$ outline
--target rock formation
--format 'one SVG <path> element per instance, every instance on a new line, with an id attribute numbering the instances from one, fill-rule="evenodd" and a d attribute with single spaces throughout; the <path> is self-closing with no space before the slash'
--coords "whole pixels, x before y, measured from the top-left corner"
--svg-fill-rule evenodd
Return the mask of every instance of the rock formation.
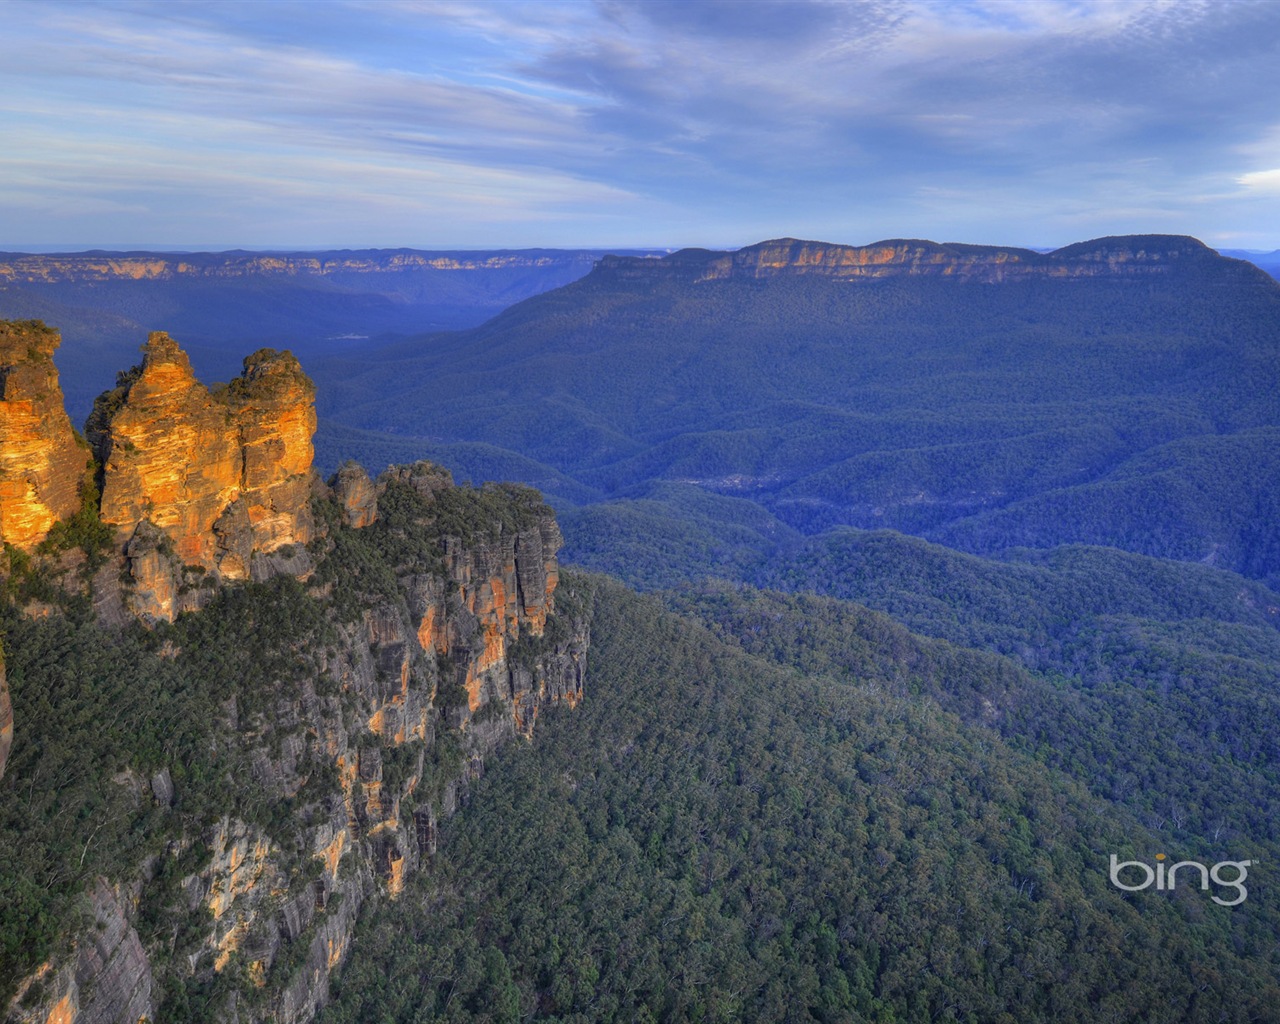
<path id="1" fill-rule="evenodd" d="M 468 542 L 456 535 L 442 538 L 446 580 L 417 574 L 405 580 L 405 592 L 418 646 L 423 652 L 444 658 L 455 674 L 454 682 L 466 692 L 466 718 L 495 701 L 510 708 L 499 731 L 504 735 L 511 729 L 530 736 L 540 707 L 562 701 L 573 707 L 581 697 L 584 663 L 570 653 L 549 662 L 526 664 L 509 657 L 516 643 L 543 637 L 559 578 L 556 554 L 563 542 L 554 518 L 548 508 L 515 529 L 502 529 Z M 381 487 L 395 481 L 430 497 L 454 486 L 448 474 L 427 462 L 388 471 L 380 480 Z M 405 723 L 386 720 L 381 728 L 404 729 Z"/>
<path id="2" fill-rule="evenodd" d="M 348 524 L 356 528 L 371 525 L 376 517 L 377 491 L 364 468 L 354 462 L 348 462 L 340 469 L 331 482 L 335 497 L 343 507 Z"/>
<path id="3" fill-rule="evenodd" d="M 141 365 L 120 378 L 117 388 L 99 397 L 87 429 L 102 469 L 101 521 L 115 527 L 136 586 L 135 611 L 170 620 L 178 611 L 199 605 L 188 578 L 193 570 L 227 580 L 265 578 L 280 568 L 264 557 L 287 546 L 307 544 L 315 533 L 310 510 L 312 439 L 315 430 L 314 387 L 291 354 L 262 350 L 244 360 L 244 374 L 213 394 L 195 378 L 188 357 L 166 333 L 150 335 Z"/>
<path id="4" fill-rule="evenodd" d="M 45 538 L 54 524 L 71 516 L 80 506 L 82 488 L 90 456 L 86 447 L 79 441 L 65 411 L 57 371 L 51 358 L 60 341 L 59 333 L 36 321 L 0 323 L 0 541 L 28 551 Z"/>
<path id="5" fill-rule="evenodd" d="M 426 462 L 390 469 L 376 480 L 349 463 L 325 487 L 313 472 L 314 389 L 292 356 L 264 350 L 245 359 L 243 376 L 212 392 L 195 379 L 187 356 L 167 334 L 154 333 L 145 345 L 143 361 L 98 400 L 86 429 L 99 462 L 100 516 L 114 537 L 97 550 L 35 551 L 18 570 L 61 585 L 38 606 L 41 616 L 58 615 L 57 593 L 75 601 L 88 596 L 108 629 L 134 616 L 150 622 L 202 607 L 223 586 L 288 574 L 310 582 L 292 593 L 327 624 L 324 643 L 282 654 L 305 669 L 240 705 L 232 681 L 214 737 L 244 767 L 251 805 L 291 809 L 246 821 L 224 809 L 199 820 L 183 805 L 184 764 L 125 768 L 109 781 L 171 831 L 144 859 L 107 877 L 90 873 L 66 945 L 19 983 L 4 1014 L 20 1024 L 130 1024 L 185 1013 L 173 992 L 217 991 L 219 1019 L 304 1024 L 326 1003 L 330 976 L 347 954 L 362 903 L 377 892 L 394 899 L 436 851 L 440 821 L 454 813 L 496 745 L 532 733 L 539 714 L 557 702 L 574 706 L 582 697 L 588 639 L 586 611 L 556 612 L 560 532 L 538 492 L 516 486 L 457 488 L 446 470 Z M 68 444 L 3 448 L 0 463 L 45 503 L 47 526 L 79 509 L 90 460 L 65 423 L 50 357 L 58 335 L 39 326 L 10 326 L 5 414 L 13 425 L 15 401 L 25 402 L 26 436 L 45 438 L 47 424 L 64 424 Z M 0 658 L 0 775 L 12 736 L 12 716 Z M 41 471 L 32 474 L 19 456 L 34 454 Z"/>
<path id="6" fill-rule="evenodd" d="M 312 539 L 314 529 L 310 509 L 313 449 L 312 441 L 316 428 L 315 387 L 291 354 L 263 349 L 245 359 L 242 376 L 232 381 L 227 390 L 227 404 L 240 431 L 239 442 L 243 458 L 240 497 L 247 517 L 252 551 L 272 552 L 287 544 L 305 544 Z M 219 564 L 225 576 L 229 573 L 225 557 Z"/>

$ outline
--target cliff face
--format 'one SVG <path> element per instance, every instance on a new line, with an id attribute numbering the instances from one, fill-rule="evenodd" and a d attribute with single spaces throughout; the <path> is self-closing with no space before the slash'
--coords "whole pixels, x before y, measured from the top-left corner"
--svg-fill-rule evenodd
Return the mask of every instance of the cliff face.
<path id="1" fill-rule="evenodd" d="M 148 959 L 130 917 L 129 894 L 118 891 L 103 878 L 97 878 L 86 897 L 84 911 L 89 924 L 72 955 L 61 967 L 48 963 L 19 987 L 22 999 L 36 986 L 50 993 L 34 1013 L 18 1014 L 11 1009 L 8 1019 L 26 1024 L 112 1024 L 153 1020 L 154 983 Z"/>
<path id="2" fill-rule="evenodd" d="M 37 322 L 0 322 L 0 540 L 27 551 L 45 538 L 54 524 L 72 515 L 81 505 L 81 490 L 89 460 L 88 450 L 78 442 L 64 407 L 57 371 L 51 358 L 60 341 L 58 333 Z"/>
<path id="3" fill-rule="evenodd" d="M 459 722 L 496 706 L 506 709 L 501 716 L 485 715 L 490 731 L 503 738 L 511 731 L 530 736 L 540 708 L 562 701 L 573 707 L 581 697 L 585 650 L 571 644 L 552 659 L 529 659 L 538 639 L 544 637 L 559 578 L 557 554 L 563 540 L 550 510 L 544 507 L 518 525 L 469 540 L 447 534 L 442 540 L 445 582 L 426 575 L 414 575 L 405 580 L 407 605 L 419 649 L 443 659 L 454 683 L 466 693 L 466 707 L 456 709 Z M 429 498 L 454 486 L 448 474 L 425 462 L 385 473 L 380 483 L 407 486 Z M 392 728 L 404 729 L 403 721 Z"/>
<path id="4" fill-rule="evenodd" d="M 541 712 L 560 702 L 572 707 L 581 699 L 590 631 L 584 605 L 556 611 L 558 529 L 546 508 L 524 489 L 476 491 L 454 487 L 446 471 L 421 463 L 389 470 L 376 484 L 380 507 L 374 524 L 357 529 L 343 522 L 343 505 L 333 498 L 308 601 L 324 609 L 336 634 L 291 656 L 305 663 L 296 680 L 248 700 L 227 699 L 221 733 L 250 767 L 240 784 L 255 804 L 291 809 L 268 824 L 228 814 L 182 825 L 182 835 L 124 877 L 97 877 L 86 896 L 92 929 L 76 933 L 69 955 L 45 965 L 23 985 L 9 1010 L 9 1020 L 26 1024 L 130 1024 L 141 1019 L 184 1019 L 170 992 L 218 992 L 217 1019 L 303 1024 L 327 1002 L 330 976 L 349 952 L 361 908 L 370 898 L 396 898 L 436 852 L 441 822 L 456 812 L 494 747 L 532 730 Z M 148 781 L 128 771 L 115 780 L 162 810 L 182 806 L 186 793 L 165 768 Z M 373 560 L 393 571 L 372 589 L 351 588 L 354 565 L 367 574 Z M 154 879 L 176 874 L 180 880 L 170 897 Z M 151 938 L 140 938 L 143 918 L 153 922 Z"/>
<path id="5" fill-rule="evenodd" d="M 1080 243 L 1046 254 L 1026 249 L 939 243 L 921 240 L 887 240 L 862 247 L 792 239 L 769 240 L 729 253 L 687 249 L 660 260 L 631 257 L 605 257 L 598 266 L 598 272 L 626 279 L 653 277 L 690 281 L 749 279 L 810 275 L 842 280 L 875 279 L 906 276 L 952 278 L 961 281 L 990 284 L 1026 279 L 1164 274 L 1182 264 L 1219 257 L 1195 238 L 1180 236 L 1125 236 Z"/>
<path id="6" fill-rule="evenodd" d="M 217 615 L 222 636 L 264 647 L 256 659 L 275 666 L 247 690 L 218 666 L 197 749 L 213 751 L 235 788 L 229 793 L 192 772 L 182 755 L 155 771 L 154 755 L 119 751 L 116 775 L 91 781 L 155 836 L 113 855 L 83 841 L 73 870 L 88 874 L 76 902 L 48 906 L 65 923 L 65 939 L 12 990 L 4 1018 L 22 1024 L 134 1024 L 139 1020 L 188 1019 L 191 998 L 209 1002 L 217 1019 L 303 1024 L 327 1002 L 330 975 L 345 960 L 365 900 L 397 897 L 437 851 L 440 822 L 455 812 L 497 745 L 532 733 L 539 715 L 555 704 L 575 705 L 582 697 L 590 625 L 583 601 L 558 610 L 560 534 L 550 509 L 527 487 L 456 488 L 448 472 L 427 462 L 390 469 L 375 481 L 350 463 L 326 486 L 313 477 L 314 389 L 291 356 L 264 351 L 247 358 L 243 375 L 213 394 L 195 379 L 186 356 L 166 334 L 152 334 L 142 362 L 98 401 L 88 431 L 101 460 L 101 518 L 115 538 L 98 552 L 35 553 L 30 571 L 62 587 L 23 608 L 34 622 L 57 619 L 61 607 L 91 597 L 108 632 L 138 617 L 150 623 L 203 607 L 199 616 L 174 623 L 147 672 L 184 678 L 207 663 L 176 638 L 206 636 L 196 624 Z M 269 589 L 249 588 L 265 605 L 210 604 L 230 584 L 280 578 Z M 306 641 L 273 640 L 255 620 L 311 621 Z M 0 774 L 12 732 L 8 690 L 0 662 Z"/>
<path id="7" fill-rule="evenodd" d="M 264 557 L 287 546 L 307 544 L 315 532 L 310 512 L 312 440 L 316 424 L 313 386 L 291 354 L 262 350 L 245 360 L 243 374 L 215 395 L 195 379 L 187 356 L 166 333 L 151 334 L 140 367 L 123 376 L 118 388 L 99 397 L 87 430 L 102 468 L 101 521 L 115 527 L 136 587 L 133 603 L 138 613 L 171 620 L 178 611 L 198 606 L 200 590 L 189 585 L 192 569 L 233 581 L 272 574 L 272 562 Z"/>

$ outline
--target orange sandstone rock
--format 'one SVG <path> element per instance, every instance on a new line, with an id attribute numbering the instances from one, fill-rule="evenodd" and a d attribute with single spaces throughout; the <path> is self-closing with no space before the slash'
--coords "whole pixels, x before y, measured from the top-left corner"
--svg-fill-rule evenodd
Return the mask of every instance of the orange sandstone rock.
<path id="1" fill-rule="evenodd" d="M 52 1007 L 47 1019 L 47 1024 L 74 1024 L 76 1010 L 71 993 L 67 993 Z"/>
<path id="2" fill-rule="evenodd" d="M 88 449 L 78 441 L 63 405 L 63 397 L 52 355 L 60 342 L 59 334 L 38 321 L 0 322 L 0 529 L 0 540 L 22 549 L 30 549 L 44 539 L 54 524 L 75 514 L 81 503 L 81 488 L 90 459 Z"/>
<path id="3" fill-rule="evenodd" d="M 246 506 L 255 551 L 272 551 L 286 544 L 310 542 L 315 531 L 310 508 L 312 463 L 314 452 L 312 440 L 316 430 L 315 388 L 292 353 L 263 349 L 245 359 L 242 376 L 233 381 L 227 390 L 229 410 L 238 429 L 243 462 L 240 492 Z"/>
<path id="4" fill-rule="evenodd" d="M 120 405 L 112 413 L 99 398 L 90 427 L 104 471 L 100 518 L 129 536 L 144 519 L 160 529 L 173 543 L 181 563 L 215 568 L 213 524 L 240 494 L 243 462 L 238 431 L 224 402 L 215 401 L 194 375 L 188 358 L 168 335 L 158 331 L 149 336 L 140 373 L 107 399 Z"/>
<path id="5" fill-rule="evenodd" d="M 314 525 L 310 505 L 315 414 L 313 385 L 292 355 L 263 349 L 244 360 L 244 373 L 214 394 L 194 377 L 188 357 L 166 333 L 154 332 L 144 347 L 143 364 L 120 377 L 117 388 L 99 397 L 87 429 L 102 466 L 101 520 L 116 527 L 130 564 L 136 586 L 135 612 L 170 619 L 180 609 L 175 602 L 182 587 L 182 567 L 195 567 L 232 581 L 272 573 L 258 568 L 255 558 L 314 538 Z"/>
<path id="6" fill-rule="evenodd" d="M 342 506 L 348 523 L 355 528 L 362 528 L 371 525 L 377 518 L 377 490 L 363 467 L 353 462 L 347 462 L 331 480 L 334 495 Z"/>

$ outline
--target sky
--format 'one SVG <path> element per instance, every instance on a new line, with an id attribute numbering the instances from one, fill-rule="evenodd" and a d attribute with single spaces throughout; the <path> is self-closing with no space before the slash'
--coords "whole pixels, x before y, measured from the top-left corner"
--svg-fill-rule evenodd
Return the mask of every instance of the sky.
<path id="1" fill-rule="evenodd" d="M 855 244 L 895 237 L 1049 247 L 1104 235 L 1148 232 L 1192 234 L 1219 248 L 1280 249 L 1280 3 L 1179 0 L 865 0 L 710 0 L 271 2 L 0 2 L 0 248 L 255 248 L 736 247 L 784 235 Z"/>

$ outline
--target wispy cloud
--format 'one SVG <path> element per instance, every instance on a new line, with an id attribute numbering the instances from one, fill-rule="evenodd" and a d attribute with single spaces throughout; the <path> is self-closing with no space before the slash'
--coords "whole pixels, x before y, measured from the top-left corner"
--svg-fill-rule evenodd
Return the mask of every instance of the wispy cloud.
<path id="1" fill-rule="evenodd" d="M 903 234 L 1053 244 L 1091 233 L 1158 229 L 1237 237 L 1253 228 L 1259 245 L 1277 244 L 1257 205 L 1275 194 L 1274 100 L 1280 89 L 1280 5 L 1271 3 L 1079 2 L 748 0 L 481 3 L 396 1 L 375 3 L 9 3 L 0 47 L 1 209 L 8 243 L 37 242 L 50 216 L 91 242 L 204 233 L 192 243 L 264 244 L 292 237 L 300 244 L 734 244 L 782 234 L 809 233 L 853 241 Z"/>

